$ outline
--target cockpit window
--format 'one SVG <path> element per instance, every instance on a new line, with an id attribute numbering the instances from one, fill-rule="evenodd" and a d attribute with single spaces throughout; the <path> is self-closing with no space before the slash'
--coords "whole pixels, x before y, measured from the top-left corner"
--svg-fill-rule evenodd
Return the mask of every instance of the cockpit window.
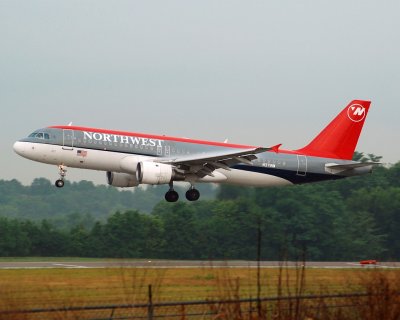
<path id="1" fill-rule="evenodd" d="M 45 139 L 50 139 L 50 138 L 49 134 L 41 132 L 35 132 L 29 135 L 30 138 Z"/>

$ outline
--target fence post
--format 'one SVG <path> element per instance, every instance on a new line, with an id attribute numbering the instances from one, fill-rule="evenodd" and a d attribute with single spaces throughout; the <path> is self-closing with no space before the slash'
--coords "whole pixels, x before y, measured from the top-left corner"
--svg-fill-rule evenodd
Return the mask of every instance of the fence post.
<path id="1" fill-rule="evenodd" d="M 109 320 L 113 320 L 114 318 L 114 316 L 115 308 L 113 308 L 112 307 L 110 316 Z"/>
<path id="2" fill-rule="evenodd" d="M 257 223 L 258 226 L 257 231 L 257 314 L 260 319 L 261 317 L 261 264 L 261 241 L 262 237 L 261 226 L 261 219 L 259 215 Z"/>
<path id="3" fill-rule="evenodd" d="M 148 285 L 148 320 L 153 320 L 153 316 L 154 310 L 152 298 L 152 284 Z"/>

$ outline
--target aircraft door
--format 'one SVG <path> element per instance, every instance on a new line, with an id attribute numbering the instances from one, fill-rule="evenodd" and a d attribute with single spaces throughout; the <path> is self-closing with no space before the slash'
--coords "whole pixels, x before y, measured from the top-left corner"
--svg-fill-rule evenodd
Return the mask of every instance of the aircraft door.
<path id="1" fill-rule="evenodd" d="M 307 157 L 304 155 L 297 155 L 298 165 L 297 175 L 302 176 L 306 176 L 307 170 Z"/>
<path id="2" fill-rule="evenodd" d="M 164 152 L 166 157 L 169 157 L 170 155 L 170 146 L 165 146 Z"/>
<path id="3" fill-rule="evenodd" d="M 66 150 L 73 150 L 74 137 L 74 133 L 73 130 L 68 129 L 64 129 L 63 132 L 63 149 Z"/>

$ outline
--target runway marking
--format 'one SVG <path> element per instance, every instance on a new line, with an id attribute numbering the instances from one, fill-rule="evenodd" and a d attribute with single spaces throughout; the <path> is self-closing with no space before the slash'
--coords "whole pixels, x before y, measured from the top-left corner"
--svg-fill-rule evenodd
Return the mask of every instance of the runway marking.
<path id="1" fill-rule="evenodd" d="M 69 268 L 88 268 L 90 267 L 77 265 L 66 264 L 58 263 L 54 263 L 51 265 L 58 266 Z"/>

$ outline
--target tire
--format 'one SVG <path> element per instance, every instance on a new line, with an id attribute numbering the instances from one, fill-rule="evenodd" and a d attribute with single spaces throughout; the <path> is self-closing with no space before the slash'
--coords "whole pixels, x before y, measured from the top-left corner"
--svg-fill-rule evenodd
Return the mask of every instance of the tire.
<path id="1" fill-rule="evenodd" d="M 186 193 L 186 199 L 189 201 L 197 201 L 200 197 L 200 192 L 196 189 L 192 188 L 194 189 L 189 189 Z"/>
<path id="2" fill-rule="evenodd" d="M 165 195 L 165 200 L 168 202 L 174 202 L 178 201 L 179 197 L 179 195 L 176 191 L 172 190 L 168 191 Z"/>
<path id="3" fill-rule="evenodd" d="M 56 179 L 55 185 L 57 188 L 61 188 L 64 187 L 64 181 L 62 179 L 58 179 L 57 181 Z"/>

